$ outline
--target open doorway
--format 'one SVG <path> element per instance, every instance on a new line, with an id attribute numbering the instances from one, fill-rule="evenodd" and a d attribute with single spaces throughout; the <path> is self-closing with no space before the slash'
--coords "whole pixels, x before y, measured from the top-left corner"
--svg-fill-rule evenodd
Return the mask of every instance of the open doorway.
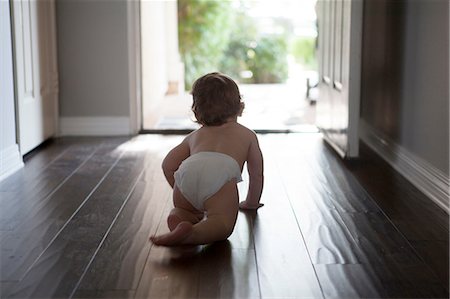
<path id="1" fill-rule="evenodd" d="M 317 61 L 315 52 L 317 33 L 315 9 L 315 0 L 289 0 L 273 1 L 267 0 L 251 1 L 247 0 L 233 1 L 197 1 L 180 0 L 176 1 L 141 1 L 141 10 L 143 130 L 191 130 L 197 127 L 190 109 L 192 101 L 189 93 L 191 85 L 196 78 L 208 72 L 219 71 L 229 75 L 238 82 L 246 107 L 243 115 L 239 121 L 253 130 L 262 131 L 285 131 L 316 132 L 315 121 L 315 104 L 317 93 L 315 86 L 317 82 Z"/>

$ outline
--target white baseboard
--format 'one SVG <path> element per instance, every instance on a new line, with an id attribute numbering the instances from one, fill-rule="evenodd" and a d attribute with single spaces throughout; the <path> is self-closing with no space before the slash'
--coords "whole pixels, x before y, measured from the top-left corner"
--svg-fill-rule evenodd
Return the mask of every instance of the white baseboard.
<path id="1" fill-rule="evenodd" d="M 426 161 L 413 154 L 380 132 L 374 129 L 363 120 L 360 120 L 360 136 L 363 141 L 391 165 L 395 169 L 439 206 L 445 210 L 450 215 L 449 200 L 449 176 Z"/>
<path id="2" fill-rule="evenodd" d="M 24 166 L 24 164 L 17 143 L 4 149 L 0 150 L 0 181 L 1 181 L 18 170 Z"/>
<path id="3" fill-rule="evenodd" d="M 110 136 L 131 135 L 132 133 L 131 125 L 129 117 L 60 117 L 60 129 L 59 136 Z"/>

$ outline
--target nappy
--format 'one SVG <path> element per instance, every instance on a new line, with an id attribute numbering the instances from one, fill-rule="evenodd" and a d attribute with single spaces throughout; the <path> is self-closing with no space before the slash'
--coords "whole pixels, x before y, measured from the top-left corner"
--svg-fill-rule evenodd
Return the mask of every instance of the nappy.
<path id="1" fill-rule="evenodd" d="M 238 182 L 242 181 L 240 166 L 236 160 L 228 155 L 217 152 L 200 152 L 192 155 L 183 161 L 174 175 L 176 185 L 189 202 L 198 210 L 203 211 L 203 206 L 205 201 L 220 190 L 224 184 L 235 178 Z"/>

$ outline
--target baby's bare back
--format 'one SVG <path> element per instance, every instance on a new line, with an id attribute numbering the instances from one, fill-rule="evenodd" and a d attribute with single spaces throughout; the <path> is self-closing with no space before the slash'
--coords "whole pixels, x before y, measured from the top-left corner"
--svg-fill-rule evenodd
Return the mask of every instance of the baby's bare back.
<path id="1" fill-rule="evenodd" d="M 208 151 L 224 153 L 234 158 L 239 164 L 242 170 L 243 165 L 247 158 L 249 148 L 255 137 L 253 132 L 247 128 L 235 122 L 231 122 L 218 126 L 205 126 L 190 134 L 187 139 L 190 149 L 190 155 L 200 152 Z"/>

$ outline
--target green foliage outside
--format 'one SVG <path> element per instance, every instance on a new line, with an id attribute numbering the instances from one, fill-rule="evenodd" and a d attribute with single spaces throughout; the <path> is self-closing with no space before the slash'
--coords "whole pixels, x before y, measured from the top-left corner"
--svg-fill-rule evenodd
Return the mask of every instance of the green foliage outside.
<path id="1" fill-rule="evenodd" d="M 261 35 L 254 21 L 243 12 L 239 12 L 236 16 L 235 21 L 235 25 L 231 34 L 231 37 L 220 65 L 220 70 L 244 83 L 278 83 L 283 82 L 288 78 L 287 48 L 286 37 L 283 35 Z M 241 77 L 242 72 L 250 71 L 253 77 Z"/>
<path id="2" fill-rule="evenodd" d="M 224 50 L 224 54 L 220 62 L 219 67 L 220 71 L 227 74 L 233 78 L 238 79 L 243 82 L 251 83 L 251 80 L 246 80 L 240 77 L 242 71 L 249 70 L 248 65 L 248 51 L 252 49 L 256 44 L 256 39 L 258 35 L 258 29 L 254 21 L 246 15 L 244 11 L 238 11 L 235 16 L 234 23 L 228 44 Z"/>
<path id="3" fill-rule="evenodd" d="M 206 73 L 219 70 L 242 82 L 251 83 L 276 83 L 283 82 L 287 79 L 288 73 L 287 55 L 288 49 L 285 36 L 273 35 L 263 35 L 259 34 L 257 26 L 253 20 L 247 16 L 243 10 L 237 10 L 231 6 L 232 1 L 192 0 L 178 0 L 179 32 L 179 40 L 181 56 L 185 65 L 185 83 L 186 89 L 190 89 L 195 79 Z M 253 75 L 251 78 L 241 78 L 242 71 L 251 71 Z"/>
<path id="4" fill-rule="evenodd" d="M 253 49 L 248 51 L 249 57 L 247 63 L 249 70 L 253 73 L 252 82 L 250 83 L 278 83 L 285 82 L 288 76 L 287 49 L 287 45 L 285 37 L 277 35 L 263 36 L 257 40 L 256 45 Z"/>
<path id="5" fill-rule="evenodd" d="M 291 40 L 289 52 L 295 57 L 296 62 L 302 65 L 306 69 L 312 70 L 313 69 L 317 69 L 317 63 L 315 53 L 315 37 L 298 37 Z"/>
<path id="6" fill-rule="evenodd" d="M 178 0 L 179 38 L 180 50 L 183 61 L 185 65 L 185 80 L 186 88 L 190 89 L 193 82 L 200 76 L 206 73 L 217 70 L 219 63 L 222 59 L 223 54 L 223 50 L 228 44 L 231 31 L 229 24 L 233 24 L 233 13 L 230 1 L 192 0 Z"/>

